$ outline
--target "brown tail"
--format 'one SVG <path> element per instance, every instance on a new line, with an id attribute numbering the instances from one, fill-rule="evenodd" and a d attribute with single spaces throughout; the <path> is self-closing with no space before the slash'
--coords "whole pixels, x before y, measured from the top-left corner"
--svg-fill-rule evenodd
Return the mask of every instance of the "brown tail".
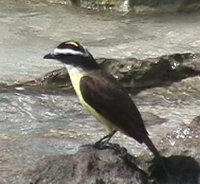
<path id="1" fill-rule="evenodd" d="M 158 162 L 163 169 L 164 173 L 165 171 L 166 176 L 170 177 L 170 174 L 167 169 L 163 159 L 156 147 L 154 145 L 150 138 L 147 136 L 146 137 L 144 140 L 144 142 L 152 153 L 153 153 Z"/>
<path id="2" fill-rule="evenodd" d="M 161 158 L 161 156 L 159 152 L 155 146 L 154 145 L 150 138 L 147 136 L 146 137 L 144 140 L 144 142 L 152 153 L 153 153 L 156 158 L 159 159 Z"/>

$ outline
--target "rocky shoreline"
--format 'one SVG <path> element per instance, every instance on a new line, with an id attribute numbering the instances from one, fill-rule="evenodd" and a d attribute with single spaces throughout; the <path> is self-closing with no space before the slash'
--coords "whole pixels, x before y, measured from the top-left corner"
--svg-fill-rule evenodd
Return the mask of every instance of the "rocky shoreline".
<path id="1" fill-rule="evenodd" d="M 77 184 L 81 183 L 94 184 L 119 184 L 124 183 L 129 184 L 178 184 L 200 184 L 200 167 L 199 146 L 200 120 L 199 116 L 195 117 L 193 121 L 184 123 L 176 122 L 177 126 L 164 118 L 155 117 L 155 115 L 141 113 L 148 130 L 157 132 L 153 136 L 154 141 L 163 156 L 164 161 L 171 177 L 163 175 L 162 170 L 155 160 L 151 161 L 153 157 L 148 154 L 148 150 L 137 157 L 132 156 L 126 149 L 115 144 L 110 144 L 106 149 L 98 150 L 91 145 L 83 146 L 78 149 L 77 153 L 69 155 L 46 156 L 37 162 L 28 169 L 22 172 L 17 183 L 24 184 L 47 184 L 51 183 L 56 184 L 64 183 Z M 200 84 L 199 80 L 200 72 L 200 54 L 184 53 L 182 54 L 175 54 L 142 60 L 133 58 L 123 59 L 96 59 L 101 67 L 109 72 L 122 82 L 123 85 L 133 93 L 138 93 L 139 98 L 146 98 L 154 93 L 162 95 L 169 92 L 171 98 L 184 101 L 188 98 L 199 98 Z M 29 81 L 8 86 L 4 85 L 4 89 L 0 88 L 5 92 L 38 93 L 61 93 L 72 92 L 69 76 L 64 68 L 49 72 L 41 78 L 34 79 Z M 156 142 L 154 136 L 158 137 L 162 141 Z M 164 121 L 167 127 L 161 125 Z M 158 125 L 156 131 L 154 125 Z M 161 127 L 164 131 L 160 131 Z"/>
<path id="2" fill-rule="evenodd" d="M 180 53 L 176 53 L 171 55 L 165 55 L 160 57 L 144 59 L 145 60 L 139 60 L 135 58 L 116 59 L 102 58 L 98 58 L 96 59 L 99 64 L 101 68 L 112 74 L 114 76 L 127 88 L 131 90 L 131 92 L 136 93 L 145 89 L 160 86 L 170 86 L 172 83 L 181 81 L 183 79 L 198 76 L 200 75 L 200 54 L 186 53 L 178 54 Z M 1 84 L 1 92 L 17 91 L 21 92 L 26 91 L 36 92 L 51 93 L 56 92 L 71 91 L 71 84 L 69 76 L 65 68 L 63 68 L 48 72 L 43 76 L 29 81 L 21 82 L 11 85 Z"/>
<path id="3" fill-rule="evenodd" d="M 138 14 L 153 13 L 161 13 L 166 12 L 164 13 L 175 12 L 198 12 L 200 9 L 200 2 L 197 0 L 186 0 L 180 1 L 182 0 L 173 0 L 169 1 L 163 0 L 147 0 L 149 1 L 143 0 L 94 0 L 71 0 L 71 4 L 75 6 L 77 6 L 88 9 L 97 10 L 105 10 L 123 12 L 130 12 Z"/>
<path id="4" fill-rule="evenodd" d="M 133 155 L 129 154 L 125 147 L 121 147 L 117 144 L 110 144 L 103 149 L 97 149 L 91 145 L 82 145 L 75 154 L 68 155 L 46 156 L 33 165 L 27 170 L 23 172 L 19 183 L 24 184 L 50 184 L 48 183 L 59 184 L 63 183 L 70 184 L 78 184 L 82 183 L 87 184 L 120 184 L 124 183 L 129 184 L 200 184 L 200 167 L 199 146 L 200 116 L 194 119 L 188 126 L 182 126 L 178 132 L 175 132 L 166 137 L 162 140 L 165 152 L 161 151 L 163 156 L 163 161 L 168 172 L 168 174 L 165 173 L 162 168 L 154 158 L 152 161 L 152 156 L 143 154 L 138 157 L 134 157 Z M 175 141 L 173 147 L 171 141 Z M 161 146 L 159 146 L 160 150 Z"/>
<path id="5" fill-rule="evenodd" d="M 120 184 L 124 183 L 129 184 L 177 184 L 199 184 L 200 180 L 200 168 L 199 163 L 193 157 L 181 155 L 172 155 L 168 157 L 162 157 L 165 166 L 168 173 L 166 175 L 161 166 L 157 163 L 155 159 L 150 161 L 139 160 L 128 153 L 126 149 L 116 144 L 109 144 L 106 149 L 99 150 L 90 145 L 84 145 L 73 155 L 67 155 L 46 157 L 38 162 L 34 167 L 23 174 L 23 180 L 22 184 L 47 184 L 51 183 L 56 184 L 67 183 L 74 184 L 78 184 L 82 183 L 87 184 Z M 146 171 L 144 165 L 147 165 L 148 169 Z"/>

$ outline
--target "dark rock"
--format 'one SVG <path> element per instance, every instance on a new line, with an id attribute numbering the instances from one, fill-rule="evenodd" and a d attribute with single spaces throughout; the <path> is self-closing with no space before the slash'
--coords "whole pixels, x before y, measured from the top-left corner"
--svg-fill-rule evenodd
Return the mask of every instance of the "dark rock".
<path id="1" fill-rule="evenodd" d="M 98 60 L 101 66 L 121 81 L 125 86 L 132 87 L 138 87 L 136 88 L 144 87 L 142 88 L 158 86 L 176 81 L 180 81 L 182 79 L 193 76 L 200 75 L 200 55 L 194 55 L 190 53 L 185 53 L 181 54 L 166 55 L 156 58 L 151 58 L 143 60 L 139 60 L 135 58 L 120 60 L 106 59 Z"/>
<path id="2" fill-rule="evenodd" d="M 121 12 L 126 12 L 133 11 L 137 13 L 160 12 L 170 12 L 174 11 L 183 12 L 191 12 L 198 11 L 200 8 L 200 4 L 199 0 L 127 0 L 77 0 L 71 0 L 72 5 L 76 6 L 80 6 L 84 8 L 96 10 L 115 10 Z"/>
<path id="3" fill-rule="evenodd" d="M 103 69 L 110 73 L 114 76 L 121 81 L 124 86 L 131 89 L 134 87 L 134 93 L 144 89 L 157 86 L 168 85 L 176 81 L 179 81 L 185 78 L 191 77 L 195 76 L 200 75 L 200 54 L 182 53 L 184 54 L 179 54 L 165 55 L 160 57 L 141 60 L 135 58 L 119 59 L 114 59 L 98 58 L 97 61 L 102 69 Z M 71 89 L 71 84 L 69 76 L 65 68 L 61 68 L 50 72 L 40 78 L 33 80 L 8 86 L 3 86 L 4 90 L 8 89 L 10 90 L 14 90 L 20 87 L 26 89 L 31 89 L 31 91 L 45 92 L 62 91 L 67 89 Z"/>
<path id="4" fill-rule="evenodd" d="M 177 156 L 171 156 L 167 158 L 164 158 L 164 162 L 168 172 L 168 176 L 163 174 L 161 166 L 158 164 L 151 165 L 149 169 L 151 170 L 151 177 L 155 179 L 154 180 L 153 184 L 199 184 L 200 180 L 200 167 L 198 163 L 194 158 L 180 155 L 181 156 L 175 155 Z"/>
<path id="5" fill-rule="evenodd" d="M 60 68 L 62 69 L 58 69 L 51 72 L 49 72 L 46 74 L 45 75 L 40 81 L 43 85 L 60 85 L 58 86 L 66 85 L 66 81 L 69 82 L 70 82 L 69 74 L 68 73 L 66 69 L 64 68 Z"/>
<path id="6" fill-rule="evenodd" d="M 192 121 L 191 124 L 191 125 L 198 126 L 196 127 L 200 126 L 200 116 L 195 117 Z"/>
<path id="7" fill-rule="evenodd" d="M 112 145 L 107 148 L 108 149 L 98 150 L 91 146 L 88 145 L 81 148 L 77 153 L 73 155 L 57 156 L 47 157 L 39 162 L 34 169 L 27 171 L 24 176 L 25 176 L 24 184 L 50 184 L 48 183 L 57 184 L 112 184 L 120 184 L 124 183 L 129 184 L 147 184 L 147 175 L 135 165 L 135 160 L 132 156 L 127 153 L 126 149 L 121 148 L 117 145 Z"/>
<path id="8" fill-rule="evenodd" d="M 97 10 L 120 10 L 120 6 L 124 3 L 124 0 L 105 0 L 107 1 L 103 0 L 71 0 L 72 5 L 77 6 L 81 6 L 83 8 Z"/>
<path id="9" fill-rule="evenodd" d="M 167 55 L 156 58 L 151 58 L 143 60 L 139 60 L 135 58 L 121 59 L 97 59 L 97 61 L 101 67 L 103 69 L 110 73 L 114 76 L 119 80 L 120 80 L 125 87 L 136 88 L 140 91 L 140 88 L 145 88 L 163 85 L 164 84 L 168 84 L 188 77 L 192 77 L 200 74 L 200 56 L 196 54 L 196 55 L 189 53 L 185 53 L 183 54 L 179 54 Z M 66 70 L 61 69 L 50 72 L 45 76 L 43 80 L 42 79 L 43 84 L 51 84 L 51 83 L 55 84 L 62 85 L 66 83 L 66 81 L 70 82 Z"/>
<path id="10" fill-rule="evenodd" d="M 37 93 L 37 94 L 44 93 L 56 93 L 68 90 L 68 91 L 71 90 L 71 84 L 69 76 L 67 71 L 65 68 L 61 68 L 47 73 L 47 74 L 44 75 L 44 77 L 31 80 L 23 82 L 20 82 L 12 85 L 8 85 L 3 83 L 0 84 L 0 92 L 16 92 L 32 94 Z"/>
<path id="11" fill-rule="evenodd" d="M 127 152 L 125 148 L 122 148 L 115 144 L 110 144 L 104 149 L 99 150 L 90 145 L 85 146 L 81 147 L 77 153 L 73 155 L 51 156 L 45 158 L 39 161 L 33 169 L 30 169 L 24 173 L 23 178 L 23 183 L 21 180 L 21 184 L 69 184 L 120 184 L 124 183 L 129 184 L 145 184 L 149 183 L 156 184 L 178 184 L 176 183 L 185 184 L 198 184 L 199 180 L 200 168 L 198 162 L 194 158 L 185 156 L 171 156 L 167 158 L 162 157 L 165 167 L 167 174 L 166 174 L 161 166 L 155 159 L 151 163 L 148 163 L 149 167 L 149 175 L 137 167 L 135 158 L 129 154 Z"/>
<path id="12" fill-rule="evenodd" d="M 194 12 L 199 11 L 200 7 L 200 1 L 198 0 L 147 0 L 129 0 L 128 7 L 131 10 L 137 13 L 151 13 L 157 12 L 161 13 L 165 12 Z"/>
<path id="13" fill-rule="evenodd" d="M 200 9 L 200 1 L 198 0 L 184 0 L 182 4 L 179 6 L 178 11 L 181 12 L 196 12 L 194 11 L 198 12 Z"/>
<path id="14" fill-rule="evenodd" d="M 81 4 L 80 0 L 71 0 L 72 5 L 76 6 L 80 6 Z"/>

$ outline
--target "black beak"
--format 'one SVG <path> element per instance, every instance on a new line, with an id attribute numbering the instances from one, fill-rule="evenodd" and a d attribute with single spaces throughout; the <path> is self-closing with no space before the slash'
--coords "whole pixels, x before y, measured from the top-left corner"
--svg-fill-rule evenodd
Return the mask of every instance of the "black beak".
<path id="1" fill-rule="evenodd" d="M 56 58 L 55 54 L 51 53 L 47 54 L 42 58 L 47 59 L 56 59 Z"/>

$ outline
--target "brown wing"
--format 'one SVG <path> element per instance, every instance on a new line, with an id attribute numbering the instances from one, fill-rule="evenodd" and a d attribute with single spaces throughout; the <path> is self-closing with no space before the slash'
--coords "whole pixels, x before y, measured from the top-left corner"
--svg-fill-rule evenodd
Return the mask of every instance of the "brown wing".
<path id="1" fill-rule="evenodd" d="M 144 124 L 140 114 L 137 108 L 129 96 L 127 92 L 117 80 L 112 76 L 106 73 L 101 72 L 97 72 L 97 73 L 82 77 L 80 83 L 80 89 L 84 100 L 100 114 L 115 125 L 117 127 L 126 134 L 134 138 L 141 143 L 145 140 L 142 139 L 145 138 L 148 134 L 144 126 Z"/>

